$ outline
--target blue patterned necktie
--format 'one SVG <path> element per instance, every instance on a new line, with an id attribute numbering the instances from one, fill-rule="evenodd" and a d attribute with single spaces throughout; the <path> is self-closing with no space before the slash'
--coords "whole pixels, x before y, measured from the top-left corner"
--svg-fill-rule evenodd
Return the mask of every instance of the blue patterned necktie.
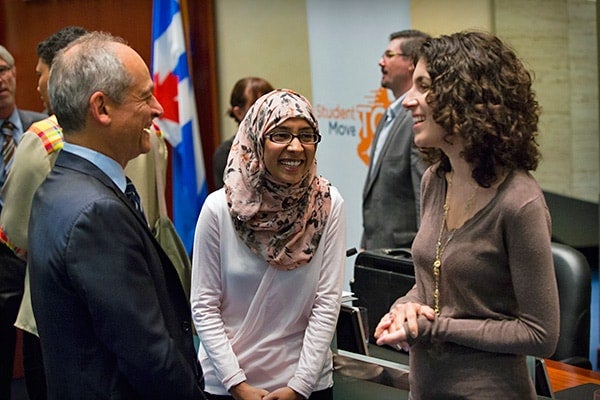
<path id="1" fill-rule="evenodd" d="M 0 179 L 2 186 L 6 180 L 9 171 L 12 164 L 12 160 L 15 149 L 14 134 L 15 127 L 9 120 L 5 120 L 2 125 L 0 129 L 3 137 L 3 143 L 1 151 L 3 162 L 3 166 L 2 175 Z"/>
<path id="2" fill-rule="evenodd" d="M 138 194 L 132 181 L 127 177 L 126 180 L 127 184 L 126 185 L 125 194 L 129 199 L 135 207 L 138 212 L 142 215 L 145 220 L 147 220 L 144 212 L 139 194 Z"/>
<path id="3" fill-rule="evenodd" d="M 375 144 L 375 149 L 373 155 L 373 159 L 371 164 L 370 175 L 374 173 L 375 169 L 375 165 L 389 134 L 392 123 L 395 116 L 394 111 L 389 107 L 382 118 L 385 118 L 383 127 L 382 128 Z"/>

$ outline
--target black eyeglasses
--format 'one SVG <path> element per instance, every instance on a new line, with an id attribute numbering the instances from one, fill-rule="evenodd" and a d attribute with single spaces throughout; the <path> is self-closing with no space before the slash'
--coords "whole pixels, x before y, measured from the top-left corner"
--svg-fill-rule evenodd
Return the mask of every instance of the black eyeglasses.
<path id="1" fill-rule="evenodd" d="M 395 52 L 391 50 L 387 50 L 382 54 L 382 58 L 390 59 L 394 57 L 394 56 L 409 57 L 407 54 Z"/>
<path id="2" fill-rule="evenodd" d="M 306 145 L 318 143 L 321 139 L 321 136 L 319 134 L 312 132 L 303 132 L 296 134 L 290 132 L 284 131 L 279 131 L 277 132 L 270 133 L 266 135 L 269 140 L 277 144 L 288 144 L 292 142 L 294 138 L 298 138 L 301 144 L 306 144 Z"/>

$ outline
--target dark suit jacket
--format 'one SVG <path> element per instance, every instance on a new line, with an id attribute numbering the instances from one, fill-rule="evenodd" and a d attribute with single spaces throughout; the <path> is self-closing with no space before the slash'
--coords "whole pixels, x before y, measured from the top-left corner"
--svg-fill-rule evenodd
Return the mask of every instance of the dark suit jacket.
<path id="1" fill-rule="evenodd" d="M 215 190 L 219 189 L 224 186 L 224 174 L 227 164 L 229 153 L 234 139 L 234 135 L 228 139 L 222 142 L 217 148 L 214 153 L 213 158 L 213 170 L 215 186 Z"/>
<path id="2" fill-rule="evenodd" d="M 4 311 L 9 315 L 7 319 L 15 319 L 21 300 L 24 286 L 25 270 L 25 261 L 17 257 L 4 243 L 0 243 L 0 308 L 8 307 Z M 22 124 L 24 133 L 29 128 L 31 124 L 47 117 L 47 115 L 42 113 L 26 110 L 22 110 L 18 109 L 18 114 Z M 8 309 L 12 310 L 9 313 Z M 0 205 L 0 212 L 2 208 Z"/>
<path id="3" fill-rule="evenodd" d="M 28 129 L 33 123 L 46 118 L 49 115 L 33 111 L 25 110 L 18 109 L 18 114 L 22 124 L 23 132 L 27 131 Z"/>
<path id="4" fill-rule="evenodd" d="M 380 119 L 371 148 L 371 162 L 363 191 L 363 235 L 360 247 L 367 249 L 403 247 L 409 245 L 415 237 L 419 221 L 420 180 L 426 167 L 418 150 L 413 143 L 414 134 L 412 130 L 413 120 L 408 110 L 402 108 L 392 123 L 391 130 L 375 165 L 373 165 L 373 156 L 375 147 L 384 123 L 385 118 Z"/>
<path id="5" fill-rule="evenodd" d="M 112 180 L 93 164 L 74 154 L 63 151 L 59 155 L 54 168 L 34 197 L 29 228 L 29 262 L 33 308 L 40 336 L 46 372 L 49 399 L 184 399 L 203 398 L 199 381 L 201 374 L 194 349 L 191 326 L 191 311 L 175 269 L 138 212 Z"/>

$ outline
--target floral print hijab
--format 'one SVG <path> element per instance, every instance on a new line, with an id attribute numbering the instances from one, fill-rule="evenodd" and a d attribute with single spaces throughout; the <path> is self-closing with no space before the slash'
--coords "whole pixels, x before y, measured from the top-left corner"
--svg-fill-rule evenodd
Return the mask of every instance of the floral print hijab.
<path id="1" fill-rule="evenodd" d="M 321 177 L 316 177 L 316 159 L 301 181 L 296 184 L 282 183 L 274 180 L 264 165 L 264 152 L 266 135 L 289 118 L 304 118 L 318 134 L 318 124 L 314 116 L 309 101 L 301 95 L 287 89 L 278 89 L 259 98 L 249 110 L 239 127 L 230 152 L 225 170 L 224 186 L 228 205 L 237 233 L 250 249 L 276 269 L 291 270 L 310 262 L 319 244 L 331 207 L 331 200 L 328 181 Z"/>

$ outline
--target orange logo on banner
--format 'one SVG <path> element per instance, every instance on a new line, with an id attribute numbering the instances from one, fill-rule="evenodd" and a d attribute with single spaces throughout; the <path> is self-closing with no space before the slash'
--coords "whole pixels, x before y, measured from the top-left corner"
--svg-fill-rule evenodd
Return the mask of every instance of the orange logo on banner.
<path id="1" fill-rule="evenodd" d="M 373 140 L 374 134 L 379 121 L 384 114 L 386 109 L 391 103 L 389 99 L 387 90 L 383 88 L 380 88 L 372 93 L 370 104 L 366 104 L 358 105 L 357 108 L 361 123 L 359 134 L 360 141 L 357 147 L 357 154 L 364 164 L 368 166 L 370 161 L 370 147 Z"/>
<path id="2" fill-rule="evenodd" d="M 340 137 L 356 137 L 357 126 L 354 124 L 348 124 L 349 120 L 358 124 L 358 135 L 359 141 L 357 147 L 357 154 L 359 158 L 365 165 L 369 166 L 370 152 L 370 148 L 379 120 L 384 114 L 386 109 L 391 103 L 389 99 L 387 89 L 380 88 L 372 91 L 366 96 L 367 104 L 360 104 L 355 107 L 343 108 L 339 106 L 334 107 L 330 107 L 318 104 L 314 108 L 316 117 L 317 117 L 321 126 L 321 131 L 333 135 Z M 324 120 L 328 120 L 328 125 L 324 126 Z"/>

